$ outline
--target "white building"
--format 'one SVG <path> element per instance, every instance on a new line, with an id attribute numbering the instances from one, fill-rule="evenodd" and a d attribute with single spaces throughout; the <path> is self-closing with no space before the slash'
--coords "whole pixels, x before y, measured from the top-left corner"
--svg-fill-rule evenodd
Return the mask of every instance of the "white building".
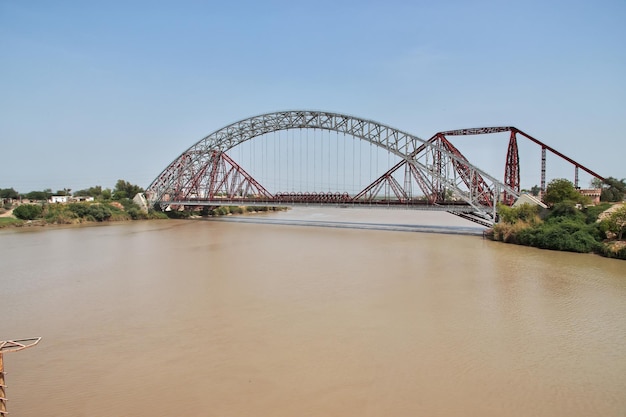
<path id="1" fill-rule="evenodd" d="M 53 196 L 55 195 L 51 196 L 49 201 L 52 203 L 60 203 L 64 204 L 68 202 L 68 196 Z"/>
<path id="2" fill-rule="evenodd" d="M 92 202 L 94 201 L 94 197 L 90 196 L 76 196 L 72 198 L 74 201 L 81 202 Z"/>

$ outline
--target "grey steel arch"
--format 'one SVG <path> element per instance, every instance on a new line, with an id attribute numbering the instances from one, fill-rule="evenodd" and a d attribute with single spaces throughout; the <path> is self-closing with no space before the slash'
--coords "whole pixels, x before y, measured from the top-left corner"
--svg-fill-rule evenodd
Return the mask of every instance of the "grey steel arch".
<path id="1" fill-rule="evenodd" d="M 518 196 L 515 191 L 461 157 L 440 146 L 436 142 L 428 141 L 408 133 L 374 121 L 343 114 L 322 111 L 300 110 L 291 110 L 263 114 L 238 121 L 215 131 L 192 145 L 164 169 L 149 186 L 146 191 L 150 205 L 161 202 L 164 195 L 174 189 L 175 184 L 189 172 L 196 172 L 207 163 L 212 153 L 216 151 L 224 152 L 250 139 L 276 131 L 302 128 L 309 129 L 323 129 L 347 134 L 365 140 L 390 152 L 409 163 L 430 186 L 435 182 L 442 184 L 453 191 L 455 195 L 488 217 L 495 218 L 495 204 L 501 193 L 505 191 L 511 195 Z M 490 187 L 492 204 L 485 205 L 485 195 L 480 196 L 465 184 L 480 176 Z M 441 169 L 442 163 L 450 166 L 454 163 L 468 167 L 461 176 L 455 169 Z M 435 151 L 440 157 L 438 167 L 434 167 L 427 157 Z"/>

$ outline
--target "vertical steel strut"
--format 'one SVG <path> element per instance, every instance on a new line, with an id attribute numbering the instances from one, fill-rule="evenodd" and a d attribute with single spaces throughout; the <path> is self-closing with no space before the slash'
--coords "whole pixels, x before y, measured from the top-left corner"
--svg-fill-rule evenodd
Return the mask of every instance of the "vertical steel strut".
<path id="1" fill-rule="evenodd" d="M 519 194 L 520 188 L 520 178 L 519 155 L 516 134 L 516 130 L 511 129 L 511 133 L 508 148 L 505 167 L 505 173 L 504 184 L 508 185 L 508 186 Z M 511 205 L 514 203 L 515 197 L 505 192 L 504 201 L 507 205 Z"/>
<path id="2" fill-rule="evenodd" d="M 546 190 L 546 147 L 544 146 L 542 147 L 541 156 L 541 197 L 543 198 L 544 195 Z"/>

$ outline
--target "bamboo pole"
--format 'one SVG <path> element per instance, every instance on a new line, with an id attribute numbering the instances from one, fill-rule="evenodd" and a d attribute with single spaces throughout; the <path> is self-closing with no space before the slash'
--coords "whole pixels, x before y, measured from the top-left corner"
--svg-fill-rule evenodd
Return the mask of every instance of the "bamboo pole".
<path id="1" fill-rule="evenodd" d="M 0 417 L 8 416 L 7 407 L 6 388 L 3 355 L 4 352 L 15 352 L 34 346 L 40 342 L 41 337 L 34 338 L 4 341 L 0 341 Z"/>
<path id="2" fill-rule="evenodd" d="M 6 400 L 6 393 L 5 376 L 4 371 L 3 354 L 0 350 L 0 415 L 4 417 L 7 413 Z"/>

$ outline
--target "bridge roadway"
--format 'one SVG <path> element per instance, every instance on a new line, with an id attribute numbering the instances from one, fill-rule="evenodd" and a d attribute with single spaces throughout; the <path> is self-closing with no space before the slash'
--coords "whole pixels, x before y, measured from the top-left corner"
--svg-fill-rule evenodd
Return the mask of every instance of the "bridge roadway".
<path id="1" fill-rule="evenodd" d="M 411 224 L 385 223 L 359 222 L 335 221 L 306 220 L 296 219 L 275 219 L 270 217 L 228 216 L 220 216 L 209 219 L 210 221 L 225 222 L 280 225 L 317 227 L 347 229 L 373 230 L 388 231 L 411 232 L 417 232 L 464 235 L 472 235 L 479 236 L 484 233 L 484 229 L 476 226 L 449 226 L 433 225 Z"/>
<path id="2" fill-rule="evenodd" d="M 355 201 L 305 201 L 289 200 L 284 197 L 278 199 L 256 198 L 224 198 L 202 199 L 192 199 L 176 201 L 162 201 L 157 203 L 161 205 L 184 206 L 194 207 L 209 206 L 248 206 L 305 207 L 326 206 L 342 208 L 399 209 L 411 210 L 444 211 L 481 225 L 487 227 L 493 226 L 494 222 L 493 218 L 484 215 L 494 209 L 487 206 L 483 207 L 484 212 L 478 212 L 475 208 L 464 202 L 446 202 L 431 204 L 425 201 L 400 202 L 391 200 Z"/>

